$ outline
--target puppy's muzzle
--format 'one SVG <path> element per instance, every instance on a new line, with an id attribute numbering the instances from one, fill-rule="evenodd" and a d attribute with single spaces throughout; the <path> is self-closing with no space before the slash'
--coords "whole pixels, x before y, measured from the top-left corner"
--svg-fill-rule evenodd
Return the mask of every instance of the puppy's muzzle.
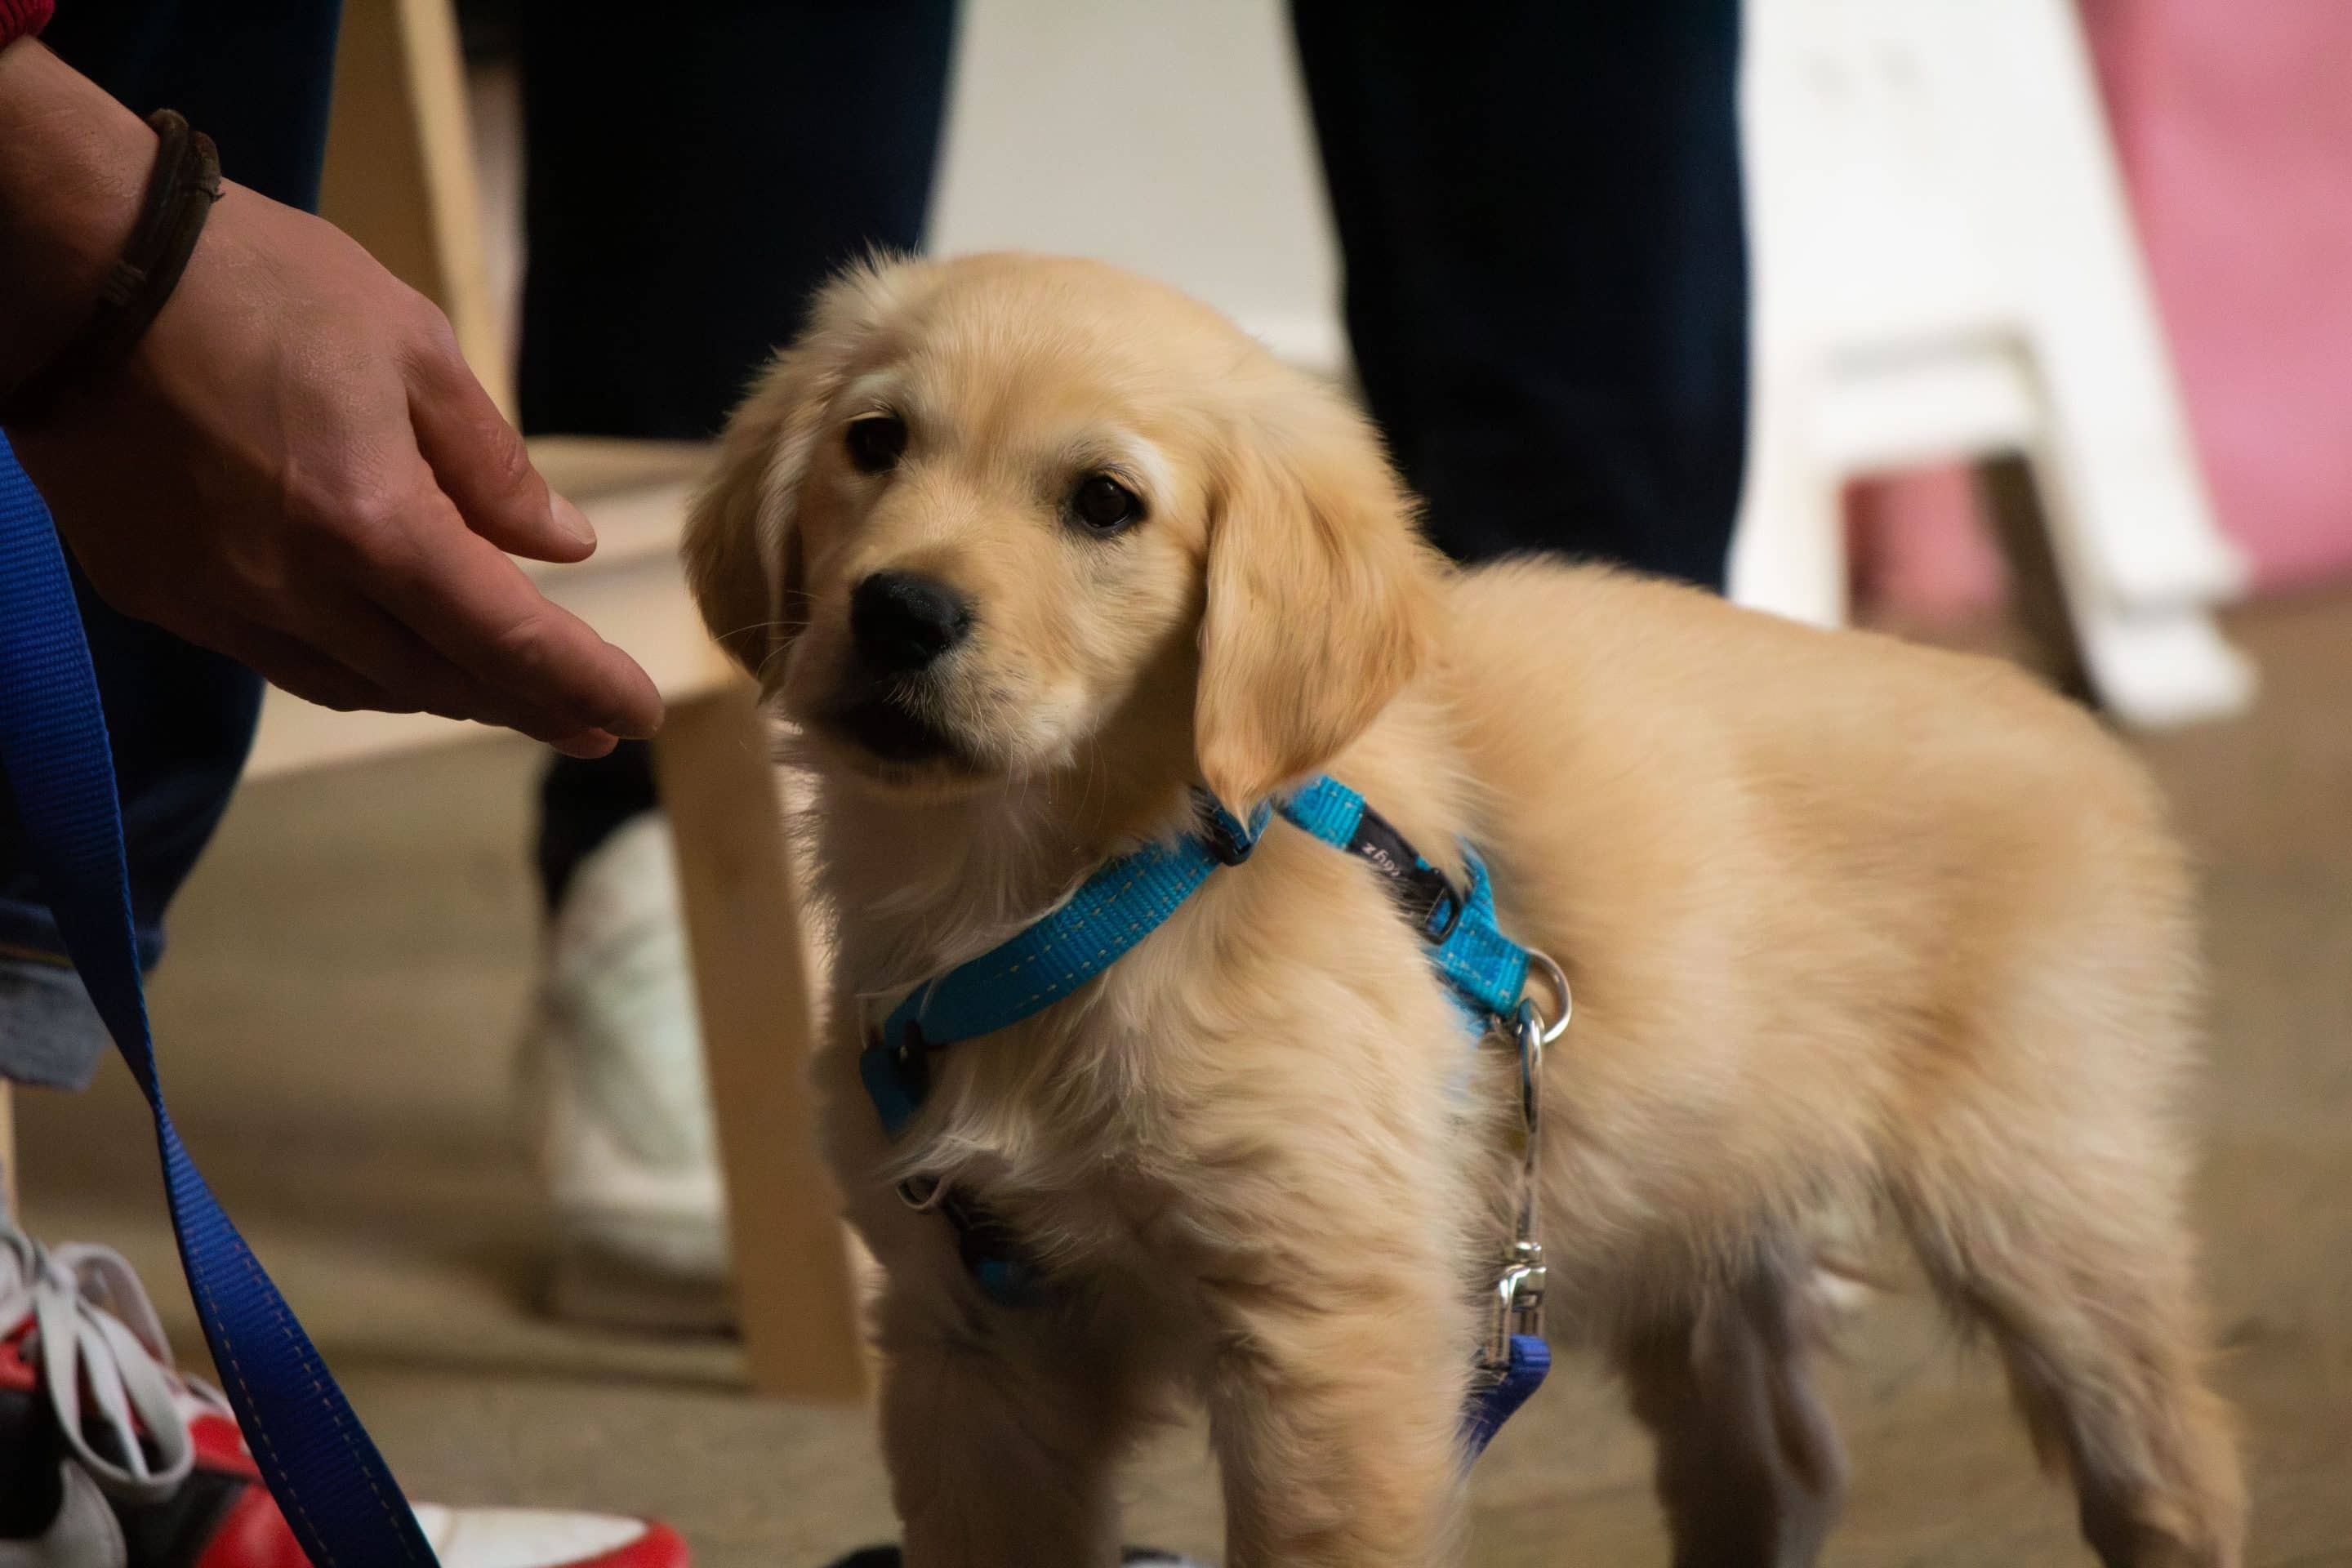
<path id="1" fill-rule="evenodd" d="M 855 660 L 831 719 L 837 729 L 886 762 L 909 764 L 955 756 L 957 748 L 939 727 L 926 700 L 927 675 L 970 634 L 973 619 L 968 603 L 956 590 L 932 578 L 906 571 L 883 571 L 864 578 L 851 593 L 849 625 Z"/>

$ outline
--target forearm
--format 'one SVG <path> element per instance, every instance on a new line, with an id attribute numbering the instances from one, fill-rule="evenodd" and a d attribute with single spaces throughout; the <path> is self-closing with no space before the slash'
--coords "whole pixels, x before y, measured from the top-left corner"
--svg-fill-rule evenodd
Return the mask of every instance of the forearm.
<path id="1" fill-rule="evenodd" d="M 137 117 L 37 41 L 28 38 L 0 47 L 0 391 L 14 387 L 51 358 L 81 326 L 131 231 L 154 153 L 154 134 Z"/>

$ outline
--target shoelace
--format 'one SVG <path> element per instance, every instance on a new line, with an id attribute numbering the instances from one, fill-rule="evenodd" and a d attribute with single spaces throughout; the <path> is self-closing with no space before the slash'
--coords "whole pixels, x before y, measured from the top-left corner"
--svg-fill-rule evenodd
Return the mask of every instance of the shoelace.
<path id="1" fill-rule="evenodd" d="M 186 1479 L 194 1462 L 190 1405 L 228 1415 L 226 1401 L 215 1391 L 174 1371 L 167 1341 L 146 1291 L 127 1261 L 113 1249 L 83 1243 L 46 1248 L 0 1215 L 0 1342 L 33 1327 L 24 1349 L 39 1363 L 40 1378 L 69 1455 L 110 1492 L 129 1501 L 160 1501 Z"/>

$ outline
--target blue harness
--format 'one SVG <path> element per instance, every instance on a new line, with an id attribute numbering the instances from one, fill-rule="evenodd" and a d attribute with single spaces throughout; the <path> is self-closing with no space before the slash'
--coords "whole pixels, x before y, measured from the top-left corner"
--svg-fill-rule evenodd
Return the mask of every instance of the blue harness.
<path id="1" fill-rule="evenodd" d="M 1326 775 L 1242 821 L 1204 794 L 1198 795 L 1200 830 L 1105 863 L 1057 908 L 993 949 L 914 988 L 870 1034 L 859 1059 L 859 1075 L 887 1137 L 899 1137 L 929 1099 L 932 1053 L 1014 1025 L 1070 996 L 1161 926 L 1218 868 L 1245 860 L 1274 815 L 1375 868 L 1427 948 L 1427 955 L 1475 1042 L 1494 1031 L 1519 1040 L 1532 1181 L 1536 1069 L 1542 1046 L 1564 1025 L 1567 997 L 1557 970 L 1501 933 L 1485 863 L 1465 845 L 1467 887 L 1456 887 L 1354 791 Z M 1549 1350 L 1539 1331 L 1543 1270 L 1532 1237 L 1532 1185 L 1522 1205 L 1521 1235 L 1507 1257 L 1497 1304 L 1498 1326 L 1483 1354 L 1462 1428 L 1472 1458 L 1539 1385 L 1550 1366 Z M 984 1294 L 1003 1306 L 1024 1306 L 1040 1300 L 1045 1282 L 1010 1229 L 960 1193 L 920 1177 L 902 1186 L 900 1194 L 918 1208 L 937 1208 L 953 1229 L 964 1265 Z M 1540 963 L 1555 979 L 1562 1015 L 1548 1031 L 1524 996 L 1531 964 Z"/>

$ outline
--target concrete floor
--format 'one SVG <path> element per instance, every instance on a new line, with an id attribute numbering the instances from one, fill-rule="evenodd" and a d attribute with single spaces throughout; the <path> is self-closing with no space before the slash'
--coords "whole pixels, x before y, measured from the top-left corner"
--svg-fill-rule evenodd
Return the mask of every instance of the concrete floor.
<path id="1" fill-rule="evenodd" d="M 165 1074 L 186 1139 L 299 1310 L 414 1495 L 456 1502 L 519 1502 L 652 1511 L 682 1528 L 705 1568 L 809 1568 L 891 1526 L 866 1417 L 751 1400 L 732 1346 L 582 1332 L 535 1317 L 530 1302 L 544 1239 L 509 1120 L 509 1082 L 535 937 L 522 850 L 534 754 L 520 743 L 488 744 L 252 788 L 186 893 L 155 995 Z M 2197 1205 L 2226 1357 L 2217 1375 L 2245 1415 L 2256 1500 L 2253 1563 L 2352 1563 L 2352 594 L 2248 611 L 2233 627 L 2264 668 L 2264 704 L 2252 719 L 2143 742 L 2206 866 L 2214 968 L 2212 1074 L 2198 1103 L 2208 1152 Z M 2035 1474 L 1990 1368 L 1956 1349 L 1913 1292 L 1874 1304 L 1851 1331 L 1832 1392 L 1856 1459 L 1856 1493 L 1828 1559 L 1842 1565 L 2084 1563 L 2066 1499 Z M 1664 1561 L 1641 1447 L 1608 1388 L 1571 1370 L 1500 1441 L 1477 1474 L 1475 1562 L 1496 1567 Z M 196 1342 L 164 1226 L 151 1142 L 128 1079 L 110 1063 L 89 1095 L 21 1097 L 26 1215 L 38 1233 L 114 1242 L 144 1270 L 181 1344 Z M 1135 1479 L 1132 1535 L 1202 1552 L 1217 1543 L 1216 1503 L 1198 1433 L 1173 1433 Z"/>

